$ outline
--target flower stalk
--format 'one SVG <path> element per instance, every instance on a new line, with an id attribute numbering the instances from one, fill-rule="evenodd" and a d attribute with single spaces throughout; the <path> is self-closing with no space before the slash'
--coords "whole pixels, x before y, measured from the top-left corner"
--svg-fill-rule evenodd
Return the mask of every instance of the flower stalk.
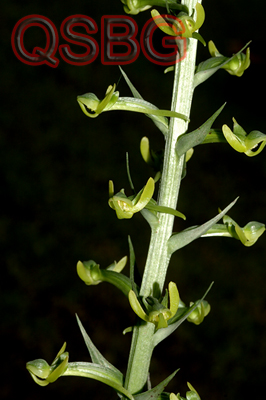
<path id="1" fill-rule="evenodd" d="M 172 234 L 174 219 L 173 215 L 162 213 L 158 214 L 159 222 L 157 228 L 152 230 L 150 244 L 145 268 L 140 291 L 140 295 L 146 297 L 150 295 L 157 297 L 162 291 L 168 266 L 170 259 L 167 249 L 167 242 Z M 176 153 L 176 143 L 179 136 L 186 132 L 188 126 L 188 122 L 178 118 L 172 118 L 169 127 L 169 132 L 166 138 L 163 170 L 160 185 L 158 197 L 158 204 L 176 209 L 183 168 L 184 159 L 185 155 L 178 157 Z M 127 372 L 125 386 L 132 394 L 137 393 L 142 390 L 147 380 L 151 356 L 153 349 L 151 344 L 155 329 L 154 324 L 144 323 L 134 327 L 132 343 Z M 185 115 L 189 118 L 193 94 L 193 85 L 197 45 L 198 41 L 194 39 L 188 39 L 188 48 L 186 58 L 181 62 L 176 64 L 173 89 L 171 110 Z M 190 15 L 198 2 L 197 0 L 186 0 L 182 3 L 188 7 Z M 156 284 L 160 293 L 155 293 L 154 284 Z"/>

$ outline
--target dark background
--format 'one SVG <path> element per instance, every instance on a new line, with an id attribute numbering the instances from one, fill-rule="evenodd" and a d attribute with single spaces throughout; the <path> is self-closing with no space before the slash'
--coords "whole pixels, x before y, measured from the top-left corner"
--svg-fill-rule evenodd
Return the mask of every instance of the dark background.
<path id="1" fill-rule="evenodd" d="M 81 111 L 76 101 L 76 95 L 91 91 L 102 98 L 108 85 L 118 81 L 121 75 L 117 66 L 102 66 L 99 56 L 91 65 L 80 67 L 68 64 L 61 59 L 58 68 L 28 66 L 18 60 L 11 49 L 11 31 L 20 18 L 30 14 L 41 14 L 52 20 L 59 32 L 61 21 L 73 14 L 84 14 L 93 18 L 100 27 L 101 15 L 123 14 L 121 1 L 54 1 L 49 3 L 38 1 L 2 2 L 1 35 L 1 100 L 0 155 L 1 195 L 0 235 L 1 279 L 1 375 L 0 398 L 12 399 L 19 394 L 24 399 L 44 399 L 50 396 L 59 396 L 65 399 L 87 396 L 91 399 L 116 398 L 114 391 L 100 383 L 80 378 L 63 378 L 43 389 L 33 382 L 25 368 L 25 362 L 41 357 L 51 362 L 65 340 L 71 361 L 90 361 L 75 319 L 77 312 L 91 338 L 106 357 L 125 373 L 131 335 L 122 336 L 122 331 L 135 320 L 127 301 L 117 289 L 107 284 L 87 288 L 76 275 L 77 260 L 95 259 L 104 268 L 128 253 L 127 234 L 131 235 L 140 272 L 144 266 L 149 237 L 149 228 L 139 214 L 132 219 L 119 221 L 108 205 L 108 180 L 113 179 L 117 189 L 124 187 L 129 191 L 125 168 L 125 153 L 129 151 L 132 175 L 136 187 L 141 188 L 152 173 L 142 160 L 138 150 L 141 136 L 147 135 L 154 149 L 161 149 L 163 137 L 146 116 L 123 112 L 105 113 L 95 120 L 88 119 Z M 261 397 L 265 386 L 266 352 L 265 235 L 252 248 L 246 248 L 238 241 L 218 238 L 197 240 L 173 256 L 167 279 L 176 281 L 184 302 L 199 299 L 213 280 L 215 284 L 208 296 L 213 311 L 199 327 L 186 322 L 167 340 L 156 349 L 151 367 L 151 380 L 154 385 L 180 367 L 180 371 L 168 389 L 185 395 L 186 381 L 191 381 L 203 399 L 227 399 Z M 190 130 L 197 128 L 227 100 L 227 106 L 214 125 L 219 129 L 224 122 L 230 125 L 233 115 L 247 132 L 256 129 L 266 133 L 264 88 L 265 84 L 265 9 L 260 1 L 252 1 L 252 10 L 247 2 L 215 1 L 205 0 L 206 21 L 200 32 L 207 42 L 212 39 L 223 54 L 231 55 L 251 40 L 251 66 L 240 79 L 221 71 L 196 90 L 192 110 Z M 266 222 L 265 174 L 266 170 L 265 151 L 253 159 L 235 152 L 227 145 L 210 145 L 197 148 L 188 166 L 188 173 L 182 185 L 178 207 L 187 217 L 187 222 L 179 221 L 176 230 L 207 221 L 235 198 L 241 196 L 230 215 L 242 226 L 252 220 Z M 124 69 L 145 99 L 162 108 L 170 108 L 172 74 L 163 75 L 163 68 L 151 63 L 141 53 L 138 60 Z M 43 37 L 38 28 L 30 28 L 25 39 L 28 46 L 42 45 Z M 140 30 L 150 16 L 148 11 L 135 17 Z M 199 45 L 198 62 L 209 57 L 207 49 Z M 129 90 L 121 78 L 118 88 L 122 96 L 129 95 Z"/>

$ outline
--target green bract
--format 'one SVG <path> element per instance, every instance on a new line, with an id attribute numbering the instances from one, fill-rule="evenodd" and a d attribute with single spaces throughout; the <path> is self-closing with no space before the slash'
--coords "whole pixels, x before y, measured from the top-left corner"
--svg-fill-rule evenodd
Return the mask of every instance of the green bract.
<path id="1" fill-rule="evenodd" d="M 186 7 L 182 5 L 176 0 L 121 0 L 121 1 L 124 5 L 124 10 L 126 13 L 135 15 L 152 7 L 153 6 L 157 6 L 166 7 L 167 9 L 178 10 L 186 9 Z"/>
<path id="2" fill-rule="evenodd" d="M 149 295 L 147 298 L 143 298 L 143 302 L 147 311 L 147 313 L 144 311 L 133 290 L 130 291 L 128 296 L 130 304 L 134 312 L 143 320 L 147 322 L 153 323 L 156 327 L 156 329 L 165 328 L 168 326 L 167 321 L 175 315 L 178 309 L 179 303 L 179 299 L 180 301 L 178 290 L 175 283 L 170 282 L 168 287 L 170 304 L 169 310 L 165 304 L 161 303 L 155 298 Z"/>
<path id="3" fill-rule="evenodd" d="M 233 117 L 233 132 L 227 125 L 223 125 L 222 130 L 225 138 L 230 145 L 237 151 L 245 154 L 250 157 L 258 155 L 262 151 L 266 144 L 266 135 L 258 131 L 253 131 L 248 134 L 243 129 L 237 122 Z"/>

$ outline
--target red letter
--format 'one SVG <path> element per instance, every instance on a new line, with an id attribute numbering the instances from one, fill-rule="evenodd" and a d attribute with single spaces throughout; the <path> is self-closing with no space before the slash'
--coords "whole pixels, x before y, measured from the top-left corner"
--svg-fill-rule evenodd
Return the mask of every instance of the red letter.
<path id="1" fill-rule="evenodd" d="M 103 16 L 101 22 L 101 58 L 102 64 L 107 65 L 122 65 L 129 64 L 135 61 L 139 55 L 140 49 L 138 41 L 135 38 L 138 30 L 137 25 L 134 19 L 128 16 L 120 15 L 116 16 L 112 16 Z M 126 47 L 127 51 L 122 53 L 114 50 L 115 46 L 122 46 Z M 121 33 L 121 27 L 123 31 Z"/>
<path id="2" fill-rule="evenodd" d="M 164 66 L 168 66 L 173 65 L 183 60 L 186 56 L 186 38 L 179 37 L 178 35 L 182 34 L 185 30 L 183 22 L 175 17 L 171 15 L 162 15 L 168 23 L 164 22 L 158 24 L 158 27 L 154 22 L 153 18 L 149 19 L 144 26 L 142 31 L 140 41 L 142 50 L 146 58 L 156 64 Z M 177 36 L 164 36 L 162 40 L 162 45 L 164 49 L 169 48 L 175 49 L 173 52 L 164 54 L 157 51 L 155 49 L 152 42 L 154 31 L 161 25 L 167 25 L 169 24 L 175 32 Z M 177 28 L 172 24 L 171 20 L 178 20 L 178 21 L 182 28 L 182 31 L 177 31 Z M 179 43 L 180 48 L 178 48 L 177 43 Z M 154 18 L 161 18 L 159 16 Z"/>
<path id="3" fill-rule="evenodd" d="M 82 46 L 86 49 L 85 53 L 79 54 L 72 52 L 69 45 L 65 44 L 59 46 L 59 51 L 62 58 L 68 63 L 74 65 L 81 66 L 89 64 L 93 62 L 97 58 L 99 51 L 99 47 L 95 39 L 85 34 L 74 32 L 73 27 L 80 26 L 84 27 L 87 33 L 96 33 L 98 29 L 96 22 L 91 18 L 85 15 L 76 14 L 69 17 L 64 20 L 61 25 L 60 30 L 62 37 L 67 41 L 76 45 Z"/>
<path id="4" fill-rule="evenodd" d="M 59 60 L 53 56 L 56 53 L 58 44 L 58 33 L 56 28 L 54 24 L 47 18 L 40 15 L 35 14 L 24 17 L 17 22 L 12 32 L 11 41 L 12 47 L 15 54 L 18 59 L 24 63 L 30 65 L 35 66 L 39 65 L 46 64 L 54 68 L 58 66 Z M 34 47 L 32 54 L 25 49 L 23 40 L 25 31 L 32 26 L 37 26 L 41 28 L 45 33 L 46 37 L 46 45 L 44 49 L 39 47 Z"/>

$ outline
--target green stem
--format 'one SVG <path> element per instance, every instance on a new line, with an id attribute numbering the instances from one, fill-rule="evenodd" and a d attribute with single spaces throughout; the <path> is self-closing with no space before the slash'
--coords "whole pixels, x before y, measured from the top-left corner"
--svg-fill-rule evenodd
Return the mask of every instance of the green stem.
<path id="1" fill-rule="evenodd" d="M 167 242 L 172 233 L 174 220 L 174 216 L 169 214 L 158 213 L 159 222 L 157 228 L 152 230 L 150 244 L 140 292 L 140 296 L 147 296 L 151 294 L 155 296 L 162 292 L 166 274 L 170 260 L 170 256 L 167 251 Z M 158 205 L 176 208 L 183 169 L 184 155 L 178 159 L 175 150 L 176 142 L 179 136 L 186 132 L 189 123 L 178 118 L 172 118 L 170 124 L 169 133 L 166 139 L 163 171 L 162 174 L 158 198 Z M 150 323 L 142 323 L 134 328 L 125 386 L 132 394 L 140 392 L 146 383 L 153 349 L 152 338 L 154 334 L 154 325 Z M 197 44 L 197 40 L 191 38 L 188 42 L 187 54 L 184 60 L 176 65 L 173 88 L 172 105 L 171 110 L 184 114 L 189 118 L 193 94 L 193 86 Z M 199 0 L 184 0 L 183 4 L 188 6 L 190 16 L 193 9 Z"/>

